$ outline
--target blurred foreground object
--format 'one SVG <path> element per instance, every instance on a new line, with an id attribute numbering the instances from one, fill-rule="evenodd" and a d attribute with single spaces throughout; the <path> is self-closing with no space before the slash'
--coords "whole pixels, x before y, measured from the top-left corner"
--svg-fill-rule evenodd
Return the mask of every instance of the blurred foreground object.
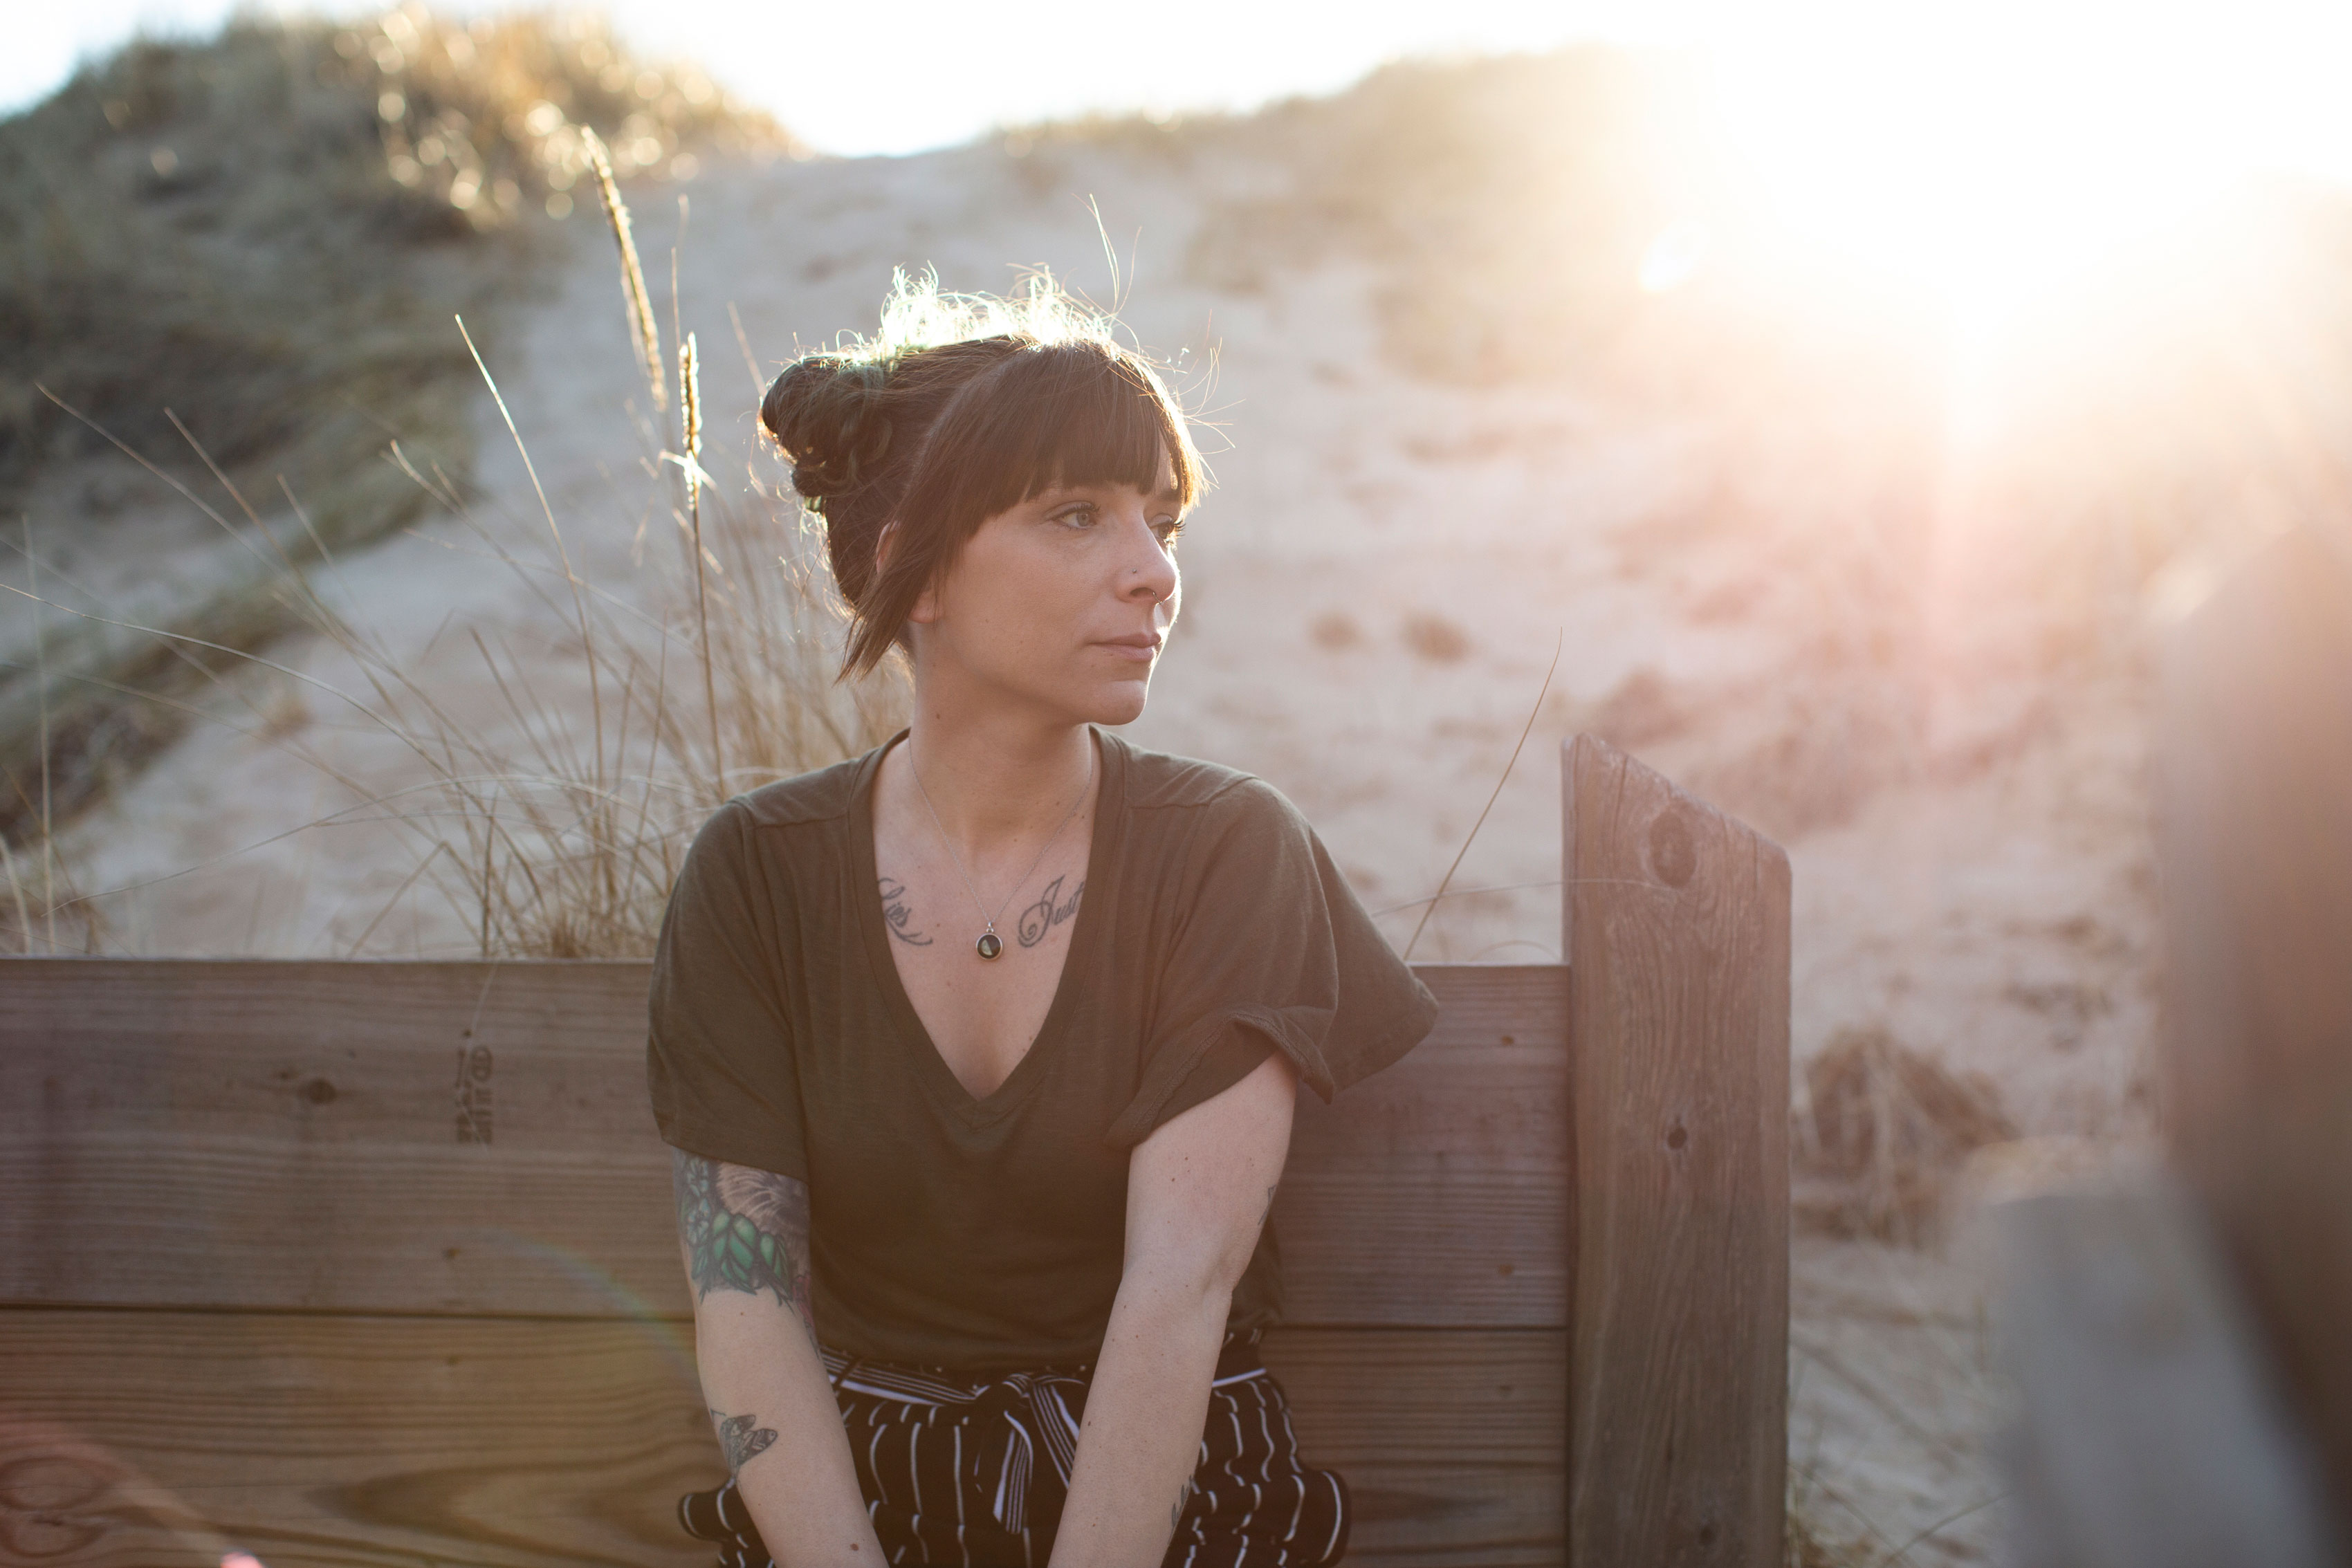
<path id="1" fill-rule="evenodd" d="M 2042 1195 L 2009 1205 L 2000 1213 L 2006 1335 L 2024 1417 L 2005 1455 L 2018 1514 L 2017 1568 L 2333 1568 L 2308 1454 L 2283 1407 L 2231 1271 L 2191 1196 L 2171 1182 L 2154 1178 L 2134 1188 Z"/>
<path id="2" fill-rule="evenodd" d="M 2011 1453 L 2028 1567 L 2342 1563 L 2352 1496 L 2352 547 L 2305 527 L 2270 541 L 2166 636 L 2158 765 L 2169 973 L 2165 1044 L 2168 1134 L 2179 1178 L 2107 1196 L 2049 1197 L 2016 1206 L 2003 1215 L 2011 1357 L 2022 1391 L 2022 1427 Z"/>

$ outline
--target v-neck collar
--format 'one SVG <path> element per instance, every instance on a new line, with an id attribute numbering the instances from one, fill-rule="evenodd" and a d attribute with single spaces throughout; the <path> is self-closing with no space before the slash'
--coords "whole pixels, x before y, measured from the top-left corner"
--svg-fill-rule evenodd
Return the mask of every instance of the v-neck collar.
<path id="1" fill-rule="evenodd" d="M 1085 890 L 1047 1013 L 1032 1042 L 1010 1073 L 990 1094 L 976 1097 L 956 1078 L 911 1002 L 897 970 L 879 889 L 872 811 L 873 791 L 884 757 L 910 733 L 904 728 L 866 757 L 856 779 L 848 807 L 853 885 L 847 892 L 855 923 L 861 930 L 874 983 L 883 996 L 901 1044 L 919 1058 L 916 1070 L 940 1107 L 969 1126 L 982 1126 L 1010 1113 L 1031 1093 L 1068 1030 L 1067 1021 L 1086 976 L 1096 972 L 1118 896 L 1117 822 L 1123 810 L 1127 747 L 1122 740 L 1088 725 L 1103 769 L 1090 838 Z"/>

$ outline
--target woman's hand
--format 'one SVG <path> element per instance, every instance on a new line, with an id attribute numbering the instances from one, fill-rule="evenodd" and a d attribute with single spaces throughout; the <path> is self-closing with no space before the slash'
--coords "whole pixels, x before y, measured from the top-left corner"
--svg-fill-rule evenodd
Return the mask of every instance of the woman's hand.
<path id="1" fill-rule="evenodd" d="M 806 1184 L 788 1176 L 672 1150 L 682 1255 L 695 1295 L 698 1361 L 706 1404 L 730 1470 L 778 1568 L 880 1568 L 883 1559 L 860 1490 L 837 1406 L 817 1350 L 809 1296 L 809 1213 Z"/>
<path id="2" fill-rule="evenodd" d="M 1071 1488 L 1051 1560 L 1053 1568 L 1152 1568 L 1160 1562 L 1190 1493 L 1233 1291 L 1255 1248 L 1286 1157 L 1297 1080 L 1289 1061 L 1277 1051 L 1237 1084 L 1162 1124 L 1135 1148 L 1130 1159 L 1124 1270 L 1086 1406 Z"/>

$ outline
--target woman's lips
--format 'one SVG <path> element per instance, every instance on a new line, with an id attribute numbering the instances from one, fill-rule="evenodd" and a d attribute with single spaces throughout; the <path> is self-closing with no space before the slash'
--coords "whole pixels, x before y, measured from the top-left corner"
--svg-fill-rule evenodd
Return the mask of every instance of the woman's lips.
<path id="1" fill-rule="evenodd" d="M 1161 640 L 1155 636 L 1135 636 L 1098 642 L 1096 645 L 1108 651 L 1117 656 L 1137 662 L 1148 663 L 1154 659 Z"/>

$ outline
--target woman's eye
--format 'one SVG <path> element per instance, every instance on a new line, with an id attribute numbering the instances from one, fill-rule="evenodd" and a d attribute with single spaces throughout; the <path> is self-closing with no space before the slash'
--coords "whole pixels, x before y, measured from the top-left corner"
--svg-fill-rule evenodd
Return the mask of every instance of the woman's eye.
<path id="1" fill-rule="evenodd" d="M 1075 528 L 1090 528 L 1096 520 L 1096 509 L 1091 506 L 1083 505 L 1069 507 L 1055 515 L 1055 520 Z"/>
<path id="2" fill-rule="evenodd" d="M 1172 545 L 1181 534 L 1183 527 L 1182 520 L 1175 518 L 1163 518 L 1155 521 L 1152 525 L 1153 531 L 1163 546 Z"/>

